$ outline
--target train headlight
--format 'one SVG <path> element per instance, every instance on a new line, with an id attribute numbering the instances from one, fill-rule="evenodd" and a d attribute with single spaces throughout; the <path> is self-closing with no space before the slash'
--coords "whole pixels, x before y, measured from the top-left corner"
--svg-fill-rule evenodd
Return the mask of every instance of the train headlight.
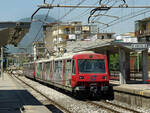
<path id="1" fill-rule="evenodd" d="M 84 79 L 84 76 L 79 76 L 79 79 Z"/>
<path id="2" fill-rule="evenodd" d="M 107 76 L 103 76 L 102 79 L 107 79 Z"/>

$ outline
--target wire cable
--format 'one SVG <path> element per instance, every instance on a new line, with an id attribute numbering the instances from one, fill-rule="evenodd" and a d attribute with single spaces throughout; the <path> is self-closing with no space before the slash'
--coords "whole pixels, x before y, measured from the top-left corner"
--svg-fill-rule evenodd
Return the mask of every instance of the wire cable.
<path id="1" fill-rule="evenodd" d="M 141 15 L 146 13 L 150 12 L 150 10 L 146 9 L 148 8 L 141 10 L 136 12 L 135 11 L 133 16 L 133 12 L 129 15 L 130 14 L 120 17 L 120 18 L 115 20 L 108 23 L 108 26 L 106 26 L 100 29 L 101 30 L 108 28 L 114 25 L 118 24 L 123 21 L 126 21 L 133 18 Z M 114 22 L 114 23 L 113 24 L 113 22 Z"/>
<path id="2" fill-rule="evenodd" d="M 73 11 L 77 8 L 73 8 L 71 9 L 65 14 L 61 17 L 58 19 L 61 20 L 63 19 Z M 86 1 L 87 0 L 83 0 L 81 1 L 76 5 L 78 6 L 82 4 L 82 3 Z"/>

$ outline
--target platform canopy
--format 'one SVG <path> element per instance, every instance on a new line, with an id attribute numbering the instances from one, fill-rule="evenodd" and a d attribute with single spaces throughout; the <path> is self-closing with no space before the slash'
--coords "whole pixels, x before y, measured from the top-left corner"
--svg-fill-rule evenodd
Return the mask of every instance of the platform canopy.
<path id="1" fill-rule="evenodd" d="M 31 22 L 0 22 L 0 47 L 3 46 L 8 45 L 6 44 L 11 44 L 15 46 L 17 46 L 17 45 L 26 34 L 27 33 L 28 33 L 30 26 Z"/>

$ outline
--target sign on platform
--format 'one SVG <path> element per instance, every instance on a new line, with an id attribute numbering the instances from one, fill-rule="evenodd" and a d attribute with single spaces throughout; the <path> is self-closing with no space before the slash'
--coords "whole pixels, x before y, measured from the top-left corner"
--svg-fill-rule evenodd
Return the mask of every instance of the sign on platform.
<path id="1" fill-rule="evenodd" d="M 131 44 L 131 47 L 137 49 L 144 49 L 148 48 L 148 45 L 146 44 Z"/>

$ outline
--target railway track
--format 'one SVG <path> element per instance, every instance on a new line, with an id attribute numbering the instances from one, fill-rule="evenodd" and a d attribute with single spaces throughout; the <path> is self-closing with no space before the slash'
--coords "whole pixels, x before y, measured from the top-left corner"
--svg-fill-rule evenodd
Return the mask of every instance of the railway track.
<path id="1" fill-rule="evenodd" d="M 48 100 L 46 101 L 48 101 L 58 108 L 59 109 L 65 113 L 72 113 L 70 111 L 58 103 L 57 103 L 51 99 L 46 95 L 39 91 L 29 84 L 25 82 L 21 79 L 13 74 L 13 76 L 9 75 L 14 79 L 16 78 L 16 79 L 20 81 L 24 84 L 29 87 L 33 90 L 38 93 L 42 96 Z M 15 77 L 15 78 L 14 78 L 14 77 Z"/>
<path id="2" fill-rule="evenodd" d="M 108 101 L 101 100 L 100 102 L 96 101 L 88 101 L 88 100 L 83 103 L 91 106 L 95 106 L 93 107 L 101 109 L 109 113 L 142 113 L 133 109 L 124 107 L 120 105 L 112 103 Z M 14 75 L 14 77 L 18 79 L 18 80 L 22 82 L 33 89 L 34 90 L 39 93 L 50 101 L 52 102 L 50 103 L 52 103 L 64 112 L 69 113 L 71 113 L 71 111 L 69 111 L 69 110 L 65 108 L 61 105 L 58 103 L 57 103 L 41 92 L 36 89 L 32 86 L 25 82 L 21 79 L 18 77 Z"/>
<path id="3" fill-rule="evenodd" d="M 133 109 L 122 106 L 114 103 L 112 103 L 108 101 L 102 101 L 103 103 L 108 105 L 117 107 L 131 112 L 136 113 L 142 113 Z"/>
<path id="4" fill-rule="evenodd" d="M 116 104 L 102 100 L 99 102 L 97 102 L 87 101 L 87 103 L 95 106 L 106 110 L 106 111 L 114 113 L 124 113 L 122 112 L 126 113 L 130 112 L 131 113 L 142 113 L 133 109 L 129 108 Z"/>

